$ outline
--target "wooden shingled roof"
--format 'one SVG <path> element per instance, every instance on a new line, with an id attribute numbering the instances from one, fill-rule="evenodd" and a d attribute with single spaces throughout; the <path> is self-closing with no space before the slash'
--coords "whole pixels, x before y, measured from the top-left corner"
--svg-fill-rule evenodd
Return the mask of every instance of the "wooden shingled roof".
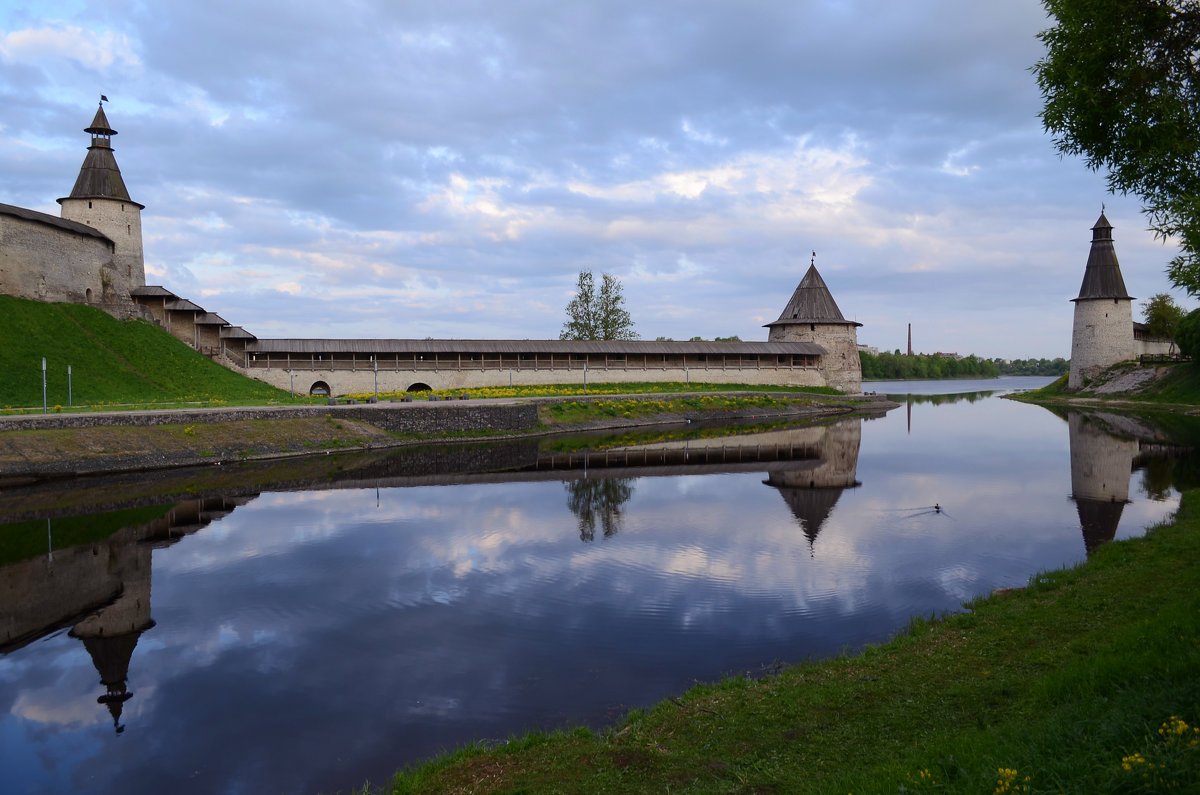
<path id="1" fill-rule="evenodd" d="M 92 141 L 72 191 L 66 199 L 89 199 L 93 198 L 114 199 L 128 202 L 144 209 L 143 205 L 139 204 L 131 199 L 116 161 L 110 143 L 111 136 L 118 133 L 110 127 L 101 105 L 97 110 L 91 125 L 84 131 L 92 134 Z"/>
<path id="2" fill-rule="evenodd" d="M 778 319 L 765 325 L 768 327 L 812 323 L 862 326 L 862 324 L 847 320 L 842 314 L 825 283 L 813 264 L 809 269 L 794 292 L 791 298 Z"/>
<path id="3" fill-rule="evenodd" d="M 108 241 L 108 237 L 96 229 L 85 224 L 32 210 L 5 204 L 0 204 L 0 215 L 9 215 L 29 221 L 45 224 L 76 233 Z"/>
<path id="4" fill-rule="evenodd" d="M 326 354 L 515 354 L 536 353 L 540 354 L 689 355 L 824 355 L 828 352 L 819 344 L 795 342 L 735 342 L 615 341 L 523 340 L 316 339 L 258 339 L 246 346 L 247 353 L 293 354 L 297 355 Z"/>
<path id="5" fill-rule="evenodd" d="M 1085 272 L 1079 295 L 1073 301 L 1089 299 L 1133 299 L 1127 292 L 1116 255 L 1112 237 L 1112 227 L 1103 212 L 1093 227 L 1093 237 Z"/>

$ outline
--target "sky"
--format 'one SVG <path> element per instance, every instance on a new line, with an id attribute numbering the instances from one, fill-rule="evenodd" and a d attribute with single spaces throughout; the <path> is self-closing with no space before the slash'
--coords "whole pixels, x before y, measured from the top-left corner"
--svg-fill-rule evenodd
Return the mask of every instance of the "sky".
<path id="1" fill-rule="evenodd" d="M 1030 68 L 1044 52 L 1036 34 L 1050 25 L 1039 0 L 742 0 L 428 2 L 271 0 L 53 0 L 0 0 L 0 201 L 57 215 L 87 151 L 87 128 L 103 93 L 116 156 L 132 198 L 141 204 L 147 278 L 262 337 L 557 339 L 580 272 L 615 275 L 641 338 L 763 340 L 813 259 L 845 316 L 861 323 L 859 342 L 888 350 L 905 347 L 910 322 L 914 349 L 1007 358 L 1069 356 L 1072 314 L 1095 222 L 1104 206 L 1128 290 L 1140 300 L 1165 291 L 1192 309 L 1163 273 L 1177 247 L 1153 238 L 1135 197 L 1113 196 L 1080 159 L 1059 156 L 1038 117 L 1042 99 Z"/>

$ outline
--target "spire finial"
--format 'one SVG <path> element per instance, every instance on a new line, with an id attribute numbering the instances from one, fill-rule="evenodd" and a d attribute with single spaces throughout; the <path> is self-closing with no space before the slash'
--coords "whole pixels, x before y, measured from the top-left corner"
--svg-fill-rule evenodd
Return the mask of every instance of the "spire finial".
<path id="1" fill-rule="evenodd" d="M 810 261 L 810 265 L 811 267 L 815 267 L 815 260 L 816 252 L 812 250 L 812 257 Z"/>

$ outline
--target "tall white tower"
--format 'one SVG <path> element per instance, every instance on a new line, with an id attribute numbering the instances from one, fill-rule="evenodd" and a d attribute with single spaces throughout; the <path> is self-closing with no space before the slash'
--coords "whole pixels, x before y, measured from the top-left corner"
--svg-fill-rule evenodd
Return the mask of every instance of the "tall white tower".
<path id="1" fill-rule="evenodd" d="M 101 105 L 97 110 L 91 125 L 83 131 L 91 134 L 91 143 L 73 189 L 68 197 L 58 199 L 62 218 L 83 223 L 94 228 L 109 238 L 114 244 L 113 261 L 102 269 L 101 277 L 103 292 L 100 302 L 108 304 L 129 303 L 131 289 L 145 285 L 145 276 L 140 213 L 144 206 L 131 200 L 112 150 L 111 137 L 118 133 L 110 127 Z"/>
<path id="2" fill-rule="evenodd" d="M 1102 212 L 1093 228 L 1093 237 L 1084 277 L 1078 297 L 1073 300 L 1075 306 L 1068 389 L 1075 390 L 1083 388 L 1087 381 L 1114 364 L 1135 359 L 1132 307 L 1133 298 L 1126 291 L 1112 239 L 1112 227 Z"/>

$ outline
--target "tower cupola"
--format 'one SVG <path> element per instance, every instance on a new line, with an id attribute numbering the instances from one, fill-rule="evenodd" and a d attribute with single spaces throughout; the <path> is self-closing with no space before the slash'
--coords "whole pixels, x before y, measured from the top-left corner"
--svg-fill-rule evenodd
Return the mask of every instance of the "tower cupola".
<path id="1" fill-rule="evenodd" d="M 67 199 L 113 199 L 136 205 L 140 209 L 144 209 L 143 205 L 132 202 L 113 153 L 111 138 L 118 133 L 109 124 L 101 103 L 91 123 L 84 131 L 91 134 L 91 143 L 73 189 Z M 59 204 L 63 203 L 66 199 L 59 199 Z"/>
<path id="2" fill-rule="evenodd" d="M 1072 301 L 1091 299 L 1133 299 L 1127 292 L 1116 255 L 1112 234 L 1112 226 L 1102 211 L 1101 215 L 1092 228 L 1093 236 L 1084 276 L 1078 297 Z"/>

